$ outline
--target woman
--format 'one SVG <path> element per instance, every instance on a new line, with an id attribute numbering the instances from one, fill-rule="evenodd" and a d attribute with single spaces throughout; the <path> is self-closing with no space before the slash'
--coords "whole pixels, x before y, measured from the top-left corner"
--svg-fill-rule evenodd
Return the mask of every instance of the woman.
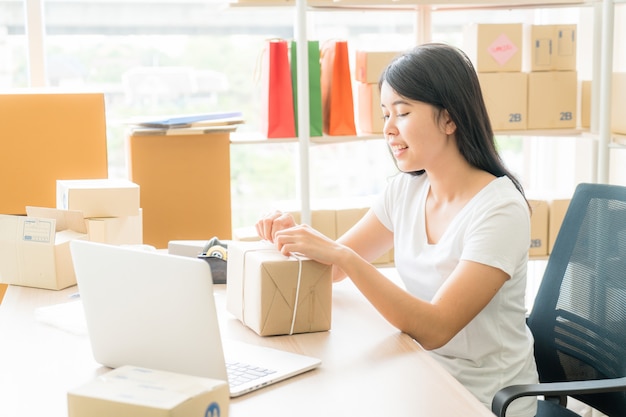
<path id="1" fill-rule="evenodd" d="M 394 177 L 363 219 L 337 241 L 333 241 L 306 225 L 296 225 L 292 217 L 278 212 L 261 219 L 256 225 L 259 236 L 275 243 L 282 254 L 298 253 L 332 266 L 334 281 L 348 277 L 390 323 L 416 340 L 488 408 L 497 390 L 507 385 L 537 382 L 532 336 L 525 323 L 525 290 L 530 231 L 529 208 L 520 184 L 504 166 L 495 148 L 493 134 L 474 67 L 462 51 L 444 44 L 425 44 L 399 56 L 385 69 L 379 82 L 386 140 L 401 173 Z M 406 291 L 386 279 L 370 262 L 393 247 L 396 268 L 405 285 Z M 514 402 L 509 409 L 508 416 L 532 417 L 536 410 L 536 399 L 524 398 Z"/>

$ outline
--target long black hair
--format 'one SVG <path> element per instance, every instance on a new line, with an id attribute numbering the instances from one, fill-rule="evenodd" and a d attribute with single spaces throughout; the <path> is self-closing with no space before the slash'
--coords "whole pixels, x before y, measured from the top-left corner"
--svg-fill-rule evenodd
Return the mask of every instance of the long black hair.
<path id="1" fill-rule="evenodd" d="M 386 68 L 381 75 L 379 82 L 379 89 L 385 81 L 398 95 L 405 98 L 430 104 L 436 108 L 439 114 L 446 109 L 456 126 L 455 134 L 457 147 L 465 159 L 473 166 L 488 172 L 497 177 L 508 176 L 523 196 L 523 187 L 514 175 L 506 168 L 497 151 L 492 128 L 483 97 L 476 71 L 468 56 L 461 49 L 442 43 L 428 43 L 416 47 L 397 56 Z M 414 175 L 422 175 L 424 170 L 410 173 Z"/>

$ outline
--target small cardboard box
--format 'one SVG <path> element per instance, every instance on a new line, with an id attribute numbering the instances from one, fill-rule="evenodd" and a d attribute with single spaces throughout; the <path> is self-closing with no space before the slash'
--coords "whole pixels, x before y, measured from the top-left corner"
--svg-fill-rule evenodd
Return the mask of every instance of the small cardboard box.
<path id="1" fill-rule="evenodd" d="M 85 218 L 138 216 L 140 205 L 139 186 L 131 181 L 119 179 L 81 179 L 77 180 L 56 180 L 57 200 L 56 205 L 57 209 L 81 211 Z"/>
<path id="2" fill-rule="evenodd" d="M 579 124 L 581 128 L 590 128 L 591 124 L 591 94 L 592 80 L 581 80 L 579 83 Z"/>
<path id="3" fill-rule="evenodd" d="M 564 218 L 570 203 L 571 199 L 567 198 L 561 199 L 553 199 L 548 201 L 549 209 L 548 232 L 548 255 L 552 252 L 553 247 L 557 237 Z"/>
<path id="4" fill-rule="evenodd" d="M 525 130 L 527 127 L 527 110 L 528 106 L 527 97 L 527 90 L 528 78 L 526 73 L 520 72 L 500 72 L 498 73 L 478 73 L 480 83 L 486 107 L 489 115 L 493 130 Z"/>
<path id="5" fill-rule="evenodd" d="M 134 216 L 112 217 L 102 217 L 86 219 L 88 232 L 89 236 L 89 240 L 96 242 L 118 245 L 126 244 L 133 245 L 143 243 L 142 210 L 140 209 L 138 215 Z"/>
<path id="6" fill-rule="evenodd" d="M 384 122 L 380 102 L 380 91 L 377 83 L 367 83 L 357 82 L 357 114 L 358 128 L 361 133 L 378 134 L 383 134 Z"/>
<path id="7" fill-rule="evenodd" d="M 529 251 L 529 256 L 546 256 L 548 253 L 548 233 L 549 211 L 548 203 L 544 200 L 538 200 L 528 199 L 532 209 L 531 220 L 531 239 Z"/>
<path id="8" fill-rule="evenodd" d="M 355 77 L 356 80 L 363 83 L 378 83 L 381 75 L 383 71 L 387 66 L 399 53 L 398 51 L 374 51 L 356 50 Z"/>
<path id="9" fill-rule="evenodd" d="M 337 237 L 339 238 L 353 226 L 368 212 L 369 208 L 365 207 L 360 208 L 349 208 L 337 209 L 336 212 Z M 372 264 L 377 265 L 386 265 L 394 262 L 394 258 L 393 249 L 373 261 Z"/>
<path id="10" fill-rule="evenodd" d="M 69 246 L 69 242 L 74 239 L 88 239 L 85 221 L 81 212 L 58 210 L 50 208 L 26 207 L 27 216 L 0 215 L 0 282 L 17 285 L 47 289 L 59 290 L 77 284 Z"/>
<path id="11" fill-rule="evenodd" d="M 229 413 L 229 388 L 225 381 L 131 366 L 123 366 L 106 373 L 83 385 L 67 392 L 68 417 L 139 417 L 211 417 L 215 416 L 227 417 Z"/>
<path id="12" fill-rule="evenodd" d="M 523 67 L 525 71 L 576 71 L 577 49 L 576 39 L 577 35 L 576 25 L 527 25 L 524 29 L 524 52 Z"/>
<path id="13" fill-rule="evenodd" d="M 326 209 L 311 210 L 311 226 L 318 231 L 333 240 L 337 238 L 336 229 L 336 225 L 335 210 Z M 297 224 L 301 223 L 301 212 L 290 212 Z"/>
<path id="14" fill-rule="evenodd" d="M 274 245 L 264 241 L 258 242 L 242 242 L 234 241 L 229 244 L 227 268 L 227 309 L 244 324 L 262 336 L 280 335 L 324 331 L 329 330 L 331 326 L 332 284 L 331 267 L 305 258 L 287 257 L 278 252 Z"/>
<path id="15" fill-rule="evenodd" d="M 523 51 L 522 47 L 523 27 L 522 23 L 504 24 L 495 24 L 476 23 L 465 26 L 464 30 L 465 34 L 464 39 L 464 49 L 473 63 L 477 72 L 522 72 L 522 59 Z"/>
<path id="16" fill-rule="evenodd" d="M 612 96 L 611 113 L 611 131 L 620 134 L 626 134 L 626 72 L 614 72 L 612 76 L 612 91 L 611 98 Z"/>
<path id="17" fill-rule="evenodd" d="M 543 71 L 528 73 L 528 129 L 544 129 L 575 128 L 577 124 L 577 89 L 578 85 L 577 72 L 573 71 Z"/>

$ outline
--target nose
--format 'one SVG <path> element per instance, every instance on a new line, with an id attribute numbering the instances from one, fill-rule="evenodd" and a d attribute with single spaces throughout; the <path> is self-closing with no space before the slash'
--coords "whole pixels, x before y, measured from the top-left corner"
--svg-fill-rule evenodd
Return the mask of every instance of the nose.
<path id="1" fill-rule="evenodd" d="M 397 134 L 397 130 L 395 126 L 391 120 L 391 118 L 386 118 L 386 119 L 383 126 L 383 133 L 385 137 L 385 138 L 389 139 L 395 137 Z"/>

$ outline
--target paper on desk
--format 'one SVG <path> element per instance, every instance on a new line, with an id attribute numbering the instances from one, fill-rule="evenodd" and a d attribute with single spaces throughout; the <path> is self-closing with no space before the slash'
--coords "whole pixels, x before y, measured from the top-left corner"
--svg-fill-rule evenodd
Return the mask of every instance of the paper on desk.
<path id="1" fill-rule="evenodd" d="M 34 313 L 36 320 L 40 322 L 70 333 L 82 336 L 87 336 L 87 328 L 85 320 L 82 302 L 79 300 L 54 305 L 37 308 Z"/>

